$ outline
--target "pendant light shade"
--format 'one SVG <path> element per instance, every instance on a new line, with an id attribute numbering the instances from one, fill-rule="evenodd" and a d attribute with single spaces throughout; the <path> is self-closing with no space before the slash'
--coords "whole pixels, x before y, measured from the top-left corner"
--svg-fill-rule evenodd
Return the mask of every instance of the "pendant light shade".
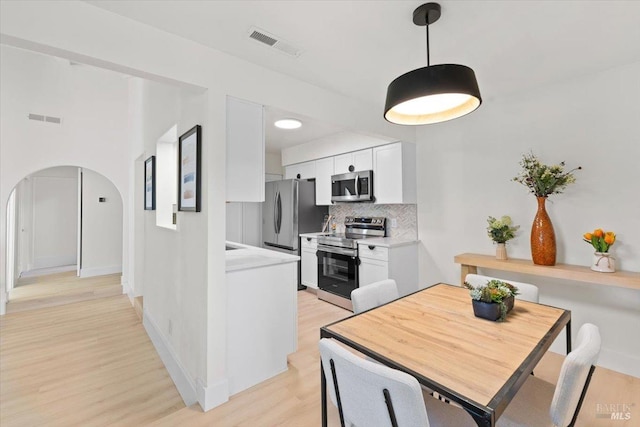
<path id="1" fill-rule="evenodd" d="M 414 24 L 426 26 L 427 34 L 427 66 L 405 73 L 394 80 L 388 87 L 384 116 L 389 122 L 404 125 L 419 125 L 437 123 L 461 117 L 477 109 L 482 101 L 474 71 L 470 68 L 463 65 L 449 64 L 429 65 L 429 45 L 428 26 L 440 17 L 440 6 L 436 3 L 428 3 L 421 6 L 414 11 Z"/>

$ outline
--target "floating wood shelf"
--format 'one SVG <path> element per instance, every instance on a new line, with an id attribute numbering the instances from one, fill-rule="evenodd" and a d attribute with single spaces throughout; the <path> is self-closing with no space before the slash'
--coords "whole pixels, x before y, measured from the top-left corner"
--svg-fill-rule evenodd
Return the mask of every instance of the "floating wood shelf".
<path id="1" fill-rule="evenodd" d="M 461 284 L 467 273 L 476 274 L 478 267 L 525 274 L 592 283 L 603 285 L 636 289 L 640 290 L 640 273 L 627 271 L 617 271 L 613 273 L 601 273 L 593 271 L 588 267 L 568 264 L 557 264 L 553 266 L 547 266 L 535 265 L 531 260 L 519 259 L 497 260 L 495 256 L 469 253 L 464 253 L 454 257 L 454 262 L 461 265 Z"/>

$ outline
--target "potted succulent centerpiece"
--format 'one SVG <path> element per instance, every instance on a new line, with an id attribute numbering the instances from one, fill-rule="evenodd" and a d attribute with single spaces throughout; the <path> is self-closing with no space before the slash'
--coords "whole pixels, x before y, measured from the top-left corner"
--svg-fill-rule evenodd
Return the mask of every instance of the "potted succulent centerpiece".
<path id="1" fill-rule="evenodd" d="M 514 296 L 518 294 L 518 288 L 508 283 L 494 279 L 489 281 L 486 285 L 475 287 L 468 282 L 464 282 L 464 287 L 469 289 L 475 316 L 494 321 L 504 321 L 507 314 L 513 308 L 514 302 Z"/>

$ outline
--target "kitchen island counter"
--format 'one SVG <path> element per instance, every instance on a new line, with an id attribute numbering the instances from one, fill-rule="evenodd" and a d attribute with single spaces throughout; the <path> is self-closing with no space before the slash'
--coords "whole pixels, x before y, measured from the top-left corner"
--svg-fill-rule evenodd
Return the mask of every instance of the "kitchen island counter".
<path id="1" fill-rule="evenodd" d="M 226 253 L 226 271 L 228 272 L 262 267 L 279 264 L 294 263 L 300 259 L 299 257 L 266 249 L 256 247 L 228 241 L 226 243 L 227 248 Z"/>
<path id="2" fill-rule="evenodd" d="M 227 361 L 229 394 L 233 395 L 287 370 L 287 356 L 297 350 L 297 263 L 300 257 L 265 249 L 227 241 L 226 261 L 227 311 Z"/>

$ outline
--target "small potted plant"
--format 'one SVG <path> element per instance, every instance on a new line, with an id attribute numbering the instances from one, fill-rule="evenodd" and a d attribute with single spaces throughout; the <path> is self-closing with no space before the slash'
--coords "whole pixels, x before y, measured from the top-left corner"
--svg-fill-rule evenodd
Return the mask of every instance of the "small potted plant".
<path id="1" fill-rule="evenodd" d="M 475 316 L 494 321 L 504 321 L 507 314 L 513 308 L 514 302 L 514 296 L 518 294 L 518 288 L 508 283 L 494 279 L 489 281 L 486 285 L 475 287 L 468 282 L 464 282 L 464 287 L 469 289 Z"/>
<path id="2" fill-rule="evenodd" d="M 615 272 L 615 259 L 610 256 L 609 250 L 616 240 L 616 234 L 610 230 L 606 232 L 601 229 L 597 229 L 590 233 L 586 233 L 582 236 L 584 241 L 592 245 L 595 250 L 591 270 L 602 272 Z"/>
<path id="3" fill-rule="evenodd" d="M 489 224 L 487 228 L 488 236 L 497 244 L 496 255 L 496 259 L 501 260 L 507 260 L 506 243 L 507 241 L 512 239 L 515 237 L 515 233 L 519 228 L 519 226 L 513 226 L 510 216 L 505 215 L 499 219 L 489 216 L 487 220 L 488 224 Z"/>

